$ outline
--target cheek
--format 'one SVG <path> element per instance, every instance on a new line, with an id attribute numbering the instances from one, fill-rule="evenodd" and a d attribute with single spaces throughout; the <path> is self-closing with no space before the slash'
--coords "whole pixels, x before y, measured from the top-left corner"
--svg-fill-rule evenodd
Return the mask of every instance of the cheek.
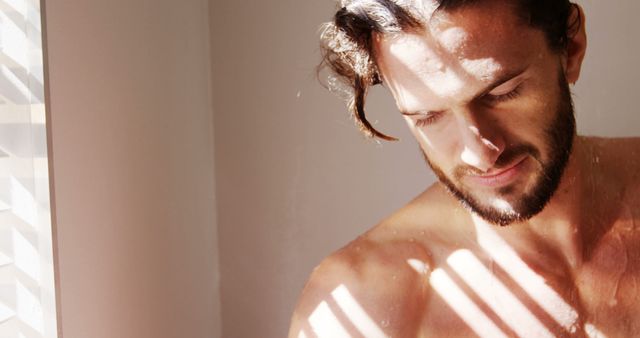
<path id="1" fill-rule="evenodd" d="M 455 128 L 455 124 L 444 121 L 439 122 L 438 126 L 424 127 L 420 127 L 416 126 L 414 121 L 408 117 L 404 118 L 411 132 L 417 141 L 422 150 L 433 164 L 438 166 L 445 171 L 450 163 L 456 163 L 456 155 L 459 159 L 459 154 L 457 153 L 458 145 L 456 138 L 457 128 Z"/>
<path id="2" fill-rule="evenodd" d="M 509 130 L 513 131 L 521 140 L 529 142 L 541 148 L 540 150 L 544 152 L 545 144 L 548 137 L 547 131 L 551 128 L 558 116 L 561 98 L 561 93 L 557 84 L 559 80 L 555 77 L 550 77 L 532 79 L 529 84 L 531 89 L 527 92 L 523 93 L 526 98 L 515 108 L 516 113 L 510 120 Z M 547 74 L 552 74 L 556 73 L 554 68 L 548 67 Z"/>
<path id="3" fill-rule="evenodd" d="M 527 105 L 526 109 L 521 111 L 513 122 L 509 129 L 517 133 L 516 137 L 522 141 L 530 143 L 539 149 L 542 155 L 547 151 L 548 134 L 547 131 L 551 128 L 553 123 L 556 119 L 558 113 L 557 104 L 554 100 L 549 100 L 549 96 L 541 96 L 530 100 Z"/>

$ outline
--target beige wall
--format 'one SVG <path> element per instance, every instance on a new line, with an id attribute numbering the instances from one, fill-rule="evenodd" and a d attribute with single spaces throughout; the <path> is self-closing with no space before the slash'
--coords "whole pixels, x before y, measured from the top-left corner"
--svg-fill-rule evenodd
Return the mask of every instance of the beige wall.
<path id="1" fill-rule="evenodd" d="M 214 1 L 211 12 L 213 51 L 216 175 L 221 262 L 223 338 L 278 338 L 285 337 L 294 303 L 310 270 L 323 256 L 336 249 L 413 197 L 432 180 L 386 93 L 375 91 L 370 102 L 371 112 L 383 130 L 404 139 L 398 143 L 376 144 L 364 139 L 353 126 L 342 102 L 322 88 L 316 81 L 313 68 L 319 59 L 317 38 L 319 24 L 331 17 L 332 1 Z"/>
<path id="2" fill-rule="evenodd" d="M 164 0 L 46 0 L 51 125 L 55 195 L 60 324 L 64 338 L 219 338 L 218 274 L 217 269 L 211 102 L 210 93 L 207 0 L 168 1 Z"/>
<path id="3" fill-rule="evenodd" d="M 319 24 L 332 16 L 334 1 L 215 1 L 211 15 L 213 44 L 215 133 L 222 287 L 223 336 L 231 338 L 258 337 L 284 337 L 297 295 L 311 270 L 325 255 L 341 246 L 406 202 L 433 180 L 398 116 L 388 94 L 379 88 L 374 91 L 368 104 L 370 112 L 382 130 L 401 137 L 402 142 L 377 144 L 363 140 L 352 125 L 341 102 L 318 85 L 314 78 L 313 68 L 319 59 L 317 41 Z M 622 32 L 639 31 L 633 22 L 640 10 L 640 1 L 582 1 L 587 12 L 591 42 L 582 79 L 575 89 L 579 129 L 586 133 L 605 135 L 637 135 L 640 115 L 635 113 L 635 82 L 640 76 L 634 61 L 640 59 L 634 35 Z"/>
<path id="4" fill-rule="evenodd" d="M 574 98 L 579 129 L 582 133 L 609 136 L 637 136 L 640 131 L 640 116 L 638 108 L 638 82 L 640 71 L 637 64 L 640 59 L 640 48 L 637 37 L 640 28 L 637 23 L 637 16 L 640 11 L 640 2 L 631 0 L 602 1 L 598 0 L 582 0 L 577 2 L 583 6 L 587 17 L 588 49 L 581 77 L 574 89 Z"/>

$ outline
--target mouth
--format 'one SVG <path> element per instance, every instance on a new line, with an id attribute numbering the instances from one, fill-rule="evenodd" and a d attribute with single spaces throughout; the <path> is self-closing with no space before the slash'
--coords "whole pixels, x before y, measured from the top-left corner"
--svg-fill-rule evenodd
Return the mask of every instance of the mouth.
<path id="1" fill-rule="evenodd" d="M 525 165 L 524 165 L 527 160 L 527 156 L 515 161 L 506 167 L 498 169 L 491 169 L 486 173 L 478 175 L 471 174 L 466 177 L 477 185 L 493 187 L 503 186 L 512 182 L 523 172 Z"/>

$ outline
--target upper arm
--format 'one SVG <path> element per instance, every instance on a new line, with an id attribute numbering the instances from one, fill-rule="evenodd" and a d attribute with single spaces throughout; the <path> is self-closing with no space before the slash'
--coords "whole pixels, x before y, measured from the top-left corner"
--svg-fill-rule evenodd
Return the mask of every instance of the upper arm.
<path id="1" fill-rule="evenodd" d="M 301 295 L 293 316 L 288 338 L 308 337 L 333 338 L 354 336 L 377 337 L 399 336 L 404 337 L 416 336 L 419 329 L 424 307 L 427 287 L 424 274 L 416 270 L 415 261 L 427 261 L 419 252 L 404 244 L 399 248 L 390 247 L 380 248 L 365 247 L 356 249 L 352 246 L 346 248 L 325 259 L 313 272 Z M 413 260 L 413 266 L 408 260 Z"/>

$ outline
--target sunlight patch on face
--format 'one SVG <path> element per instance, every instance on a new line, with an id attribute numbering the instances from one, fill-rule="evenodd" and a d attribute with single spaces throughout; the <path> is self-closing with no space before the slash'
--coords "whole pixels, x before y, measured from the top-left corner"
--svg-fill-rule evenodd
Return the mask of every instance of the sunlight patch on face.
<path id="1" fill-rule="evenodd" d="M 464 87 L 465 83 L 451 67 L 447 66 L 445 60 L 423 37 L 411 34 L 406 34 L 394 39 L 389 46 L 389 52 L 395 60 L 402 63 L 407 72 L 421 79 L 423 84 L 431 91 L 435 94 L 441 97 L 452 97 L 458 95 Z M 412 97 L 416 102 L 420 102 L 420 97 Z M 408 92 L 412 92 L 407 88 L 404 89 Z"/>
<path id="2" fill-rule="evenodd" d="M 481 136 L 480 133 L 479 129 L 475 126 L 472 125 L 467 128 L 472 132 L 472 134 L 479 138 L 483 145 L 493 151 L 499 151 L 500 149 L 489 140 Z"/>
<path id="3" fill-rule="evenodd" d="M 467 250 L 458 250 L 452 254 L 447 258 L 447 262 L 453 269 L 490 308 L 520 337 L 555 337 L 521 302 L 520 302 L 502 282 L 493 275 L 473 253 Z"/>
<path id="4" fill-rule="evenodd" d="M 499 338 L 508 336 L 498 328 L 495 324 L 464 292 L 447 274 L 444 270 L 437 268 L 431 274 L 429 280 L 431 286 L 463 321 L 481 338 Z"/>
<path id="5" fill-rule="evenodd" d="M 499 198 L 495 198 L 492 202 L 493 207 L 498 210 L 499 210 L 504 213 L 509 214 L 515 214 L 515 212 L 512 207 L 511 204 L 504 200 Z"/>
<path id="6" fill-rule="evenodd" d="M 314 332 L 318 338 L 351 338 L 347 331 L 334 314 L 327 303 L 322 301 L 309 317 L 309 322 Z"/>
<path id="7" fill-rule="evenodd" d="M 425 83 L 430 90 L 437 95 L 441 97 L 452 97 L 458 95 L 462 90 L 464 86 L 464 82 L 460 78 L 452 69 L 448 67 L 444 69 L 427 75 L 432 79 Z"/>
<path id="8" fill-rule="evenodd" d="M 418 139 L 418 141 L 423 141 L 425 145 L 432 149 L 434 148 L 434 146 L 432 142 L 426 133 L 420 128 L 415 125 L 415 123 L 411 117 L 407 116 L 403 116 L 406 122 L 410 129 Z"/>
<path id="9" fill-rule="evenodd" d="M 511 247 L 492 229 L 492 225 L 488 223 L 477 215 L 472 214 L 472 219 L 476 229 L 478 243 L 505 272 L 545 311 L 561 326 L 570 332 L 578 324 L 578 313 L 568 304 L 550 287 L 546 283 L 545 279 L 534 272 L 527 265 Z"/>
<path id="10" fill-rule="evenodd" d="M 429 147 L 433 149 L 434 147 L 431 141 L 424 131 L 422 129 L 418 128 L 416 128 L 421 138 Z M 410 123 L 410 118 L 407 117 L 407 120 L 408 118 Z"/>
<path id="11" fill-rule="evenodd" d="M 482 143 L 491 150 L 494 151 L 499 151 L 499 148 L 495 145 L 489 140 L 481 136 L 480 133 L 479 129 L 475 126 L 472 125 L 467 128 L 476 136 L 480 138 Z"/>
<path id="12" fill-rule="evenodd" d="M 485 171 L 490 168 L 485 165 L 483 165 L 481 160 L 479 156 L 474 152 L 466 146 L 465 147 L 463 151 L 460 156 L 461 160 L 465 163 L 469 165 Z"/>
<path id="13" fill-rule="evenodd" d="M 333 298 L 344 313 L 364 337 L 379 338 L 385 338 L 387 337 L 381 329 L 371 318 L 362 307 L 355 299 L 344 285 L 341 285 L 331 292 Z"/>
<path id="14" fill-rule="evenodd" d="M 482 142 L 484 146 L 488 147 L 490 150 L 495 151 L 500 151 L 500 149 L 490 141 L 488 139 L 484 138 L 482 138 L 481 141 Z"/>
<path id="15" fill-rule="evenodd" d="M 503 68 L 499 63 L 492 58 L 483 58 L 474 60 L 464 59 L 460 60 L 460 65 L 468 74 L 476 79 L 483 81 L 487 81 L 492 80 L 494 76 L 500 72 Z"/>
<path id="16" fill-rule="evenodd" d="M 437 41 L 447 52 L 451 53 L 455 53 L 459 51 L 465 45 L 469 38 L 469 34 L 463 29 L 459 27 L 452 27 L 444 30 L 440 32 L 437 36 Z"/>

